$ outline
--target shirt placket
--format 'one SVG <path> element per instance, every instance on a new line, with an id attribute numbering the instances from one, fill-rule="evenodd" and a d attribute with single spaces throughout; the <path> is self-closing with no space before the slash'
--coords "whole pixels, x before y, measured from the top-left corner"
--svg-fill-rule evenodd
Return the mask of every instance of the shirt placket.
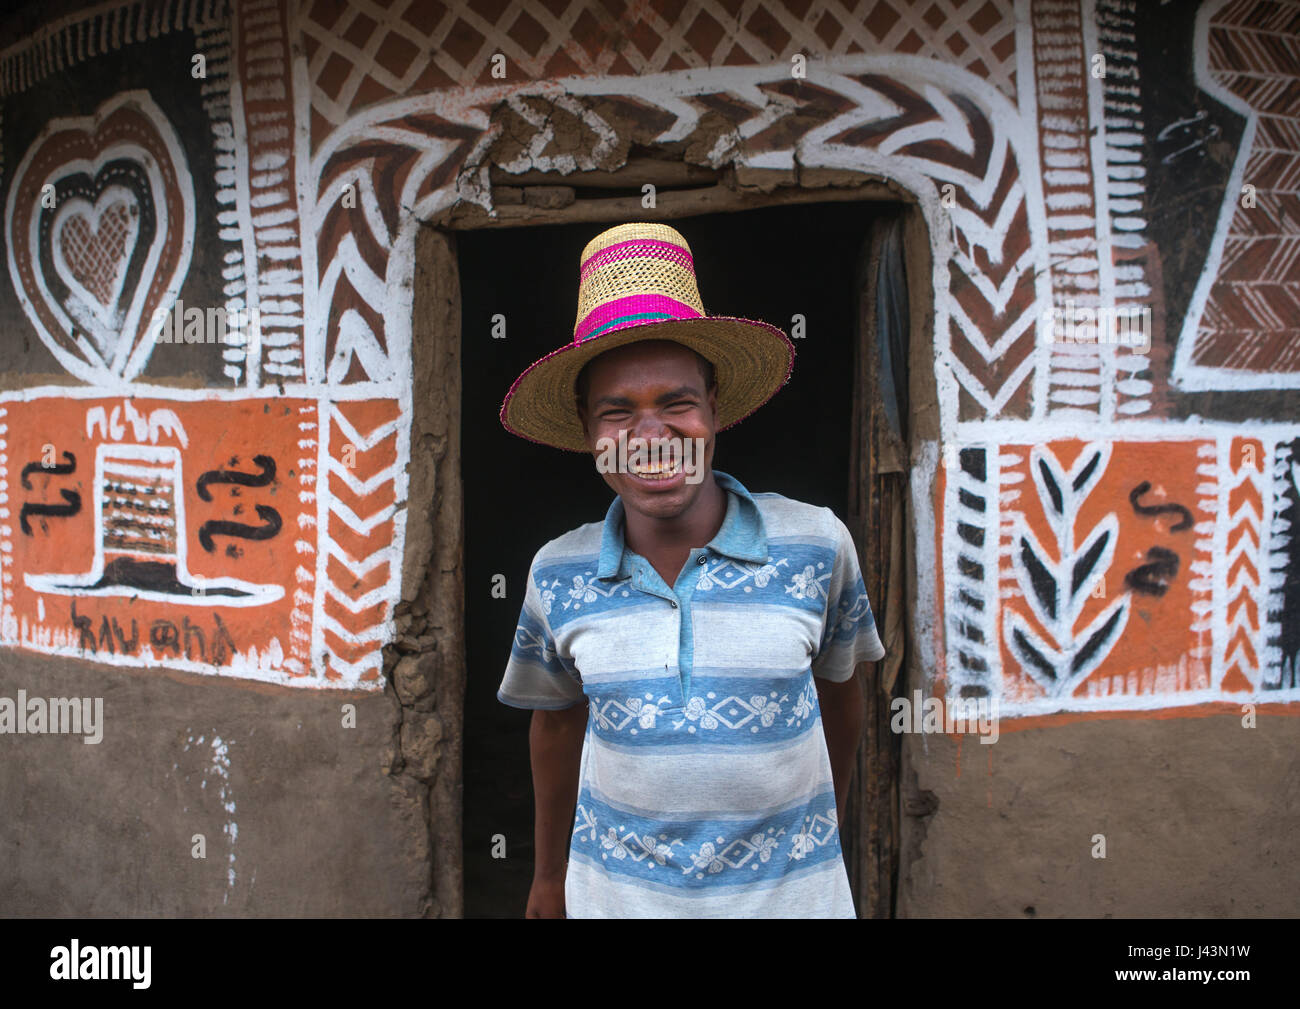
<path id="1" fill-rule="evenodd" d="M 635 588 L 663 599 L 669 603 L 675 617 L 675 628 L 676 633 L 673 662 L 678 668 L 676 708 L 683 709 L 688 701 L 693 664 L 694 632 L 691 604 L 701 565 L 707 563 L 707 548 L 693 548 L 676 581 L 675 588 L 670 588 L 647 560 L 636 554 L 633 582 Z M 689 628 L 689 636 L 682 633 Z"/>

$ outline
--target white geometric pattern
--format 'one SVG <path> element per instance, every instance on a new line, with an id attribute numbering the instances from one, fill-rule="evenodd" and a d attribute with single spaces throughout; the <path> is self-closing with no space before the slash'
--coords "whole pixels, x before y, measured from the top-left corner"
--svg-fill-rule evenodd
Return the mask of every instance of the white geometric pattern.
<path id="1" fill-rule="evenodd" d="M 676 730 L 686 726 L 688 733 L 695 734 L 697 726 L 709 730 L 724 728 L 738 731 L 747 727 L 751 733 L 758 733 L 761 727 L 772 727 L 783 711 L 781 705 L 789 700 L 789 695 L 772 691 L 768 696 L 754 695 L 746 699 L 734 694 L 718 699 L 716 692 L 709 692 L 704 696 L 691 696 L 682 712 L 683 717 L 672 721 L 672 728 Z M 618 732 L 628 728 L 629 735 L 655 728 L 658 716 L 671 708 L 672 699 L 665 695 L 655 701 L 651 693 L 641 698 L 635 697 L 623 699 L 591 697 L 591 711 L 597 727 L 606 731 Z"/>
<path id="2" fill-rule="evenodd" d="M 766 586 L 772 577 L 779 573 L 776 569 L 787 564 L 788 560 L 783 558 L 774 564 L 768 563 L 761 565 L 735 561 L 725 557 L 721 562 L 713 566 L 705 565 L 696 584 L 696 589 L 706 591 L 716 588 L 731 589 L 741 585 L 752 579 L 755 586 L 761 588 Z"/>
<path id="3" fill-rule="evenodd" d="M 602 859 L 647 864 L 651 869 L 666 865 L 673 856 L 673 846 L 685 844 L 680 838 L 669 839 L 668 834 L 641 834 L 622 824 L 606 827 L 599 823 L 594 811 L 579 803 L 576 808 L 575 827 L 572 834 L 577 842 L 599 844 Z M 778 839 L 787 833 L 785 828 L 768 827 L 766 831 L 729 839 L 724 835 L 717 835 L 714 840 L 704 842 L 681 863 L 682 875 L 694 874 L 698 879 L 730 869 L 740 869 L 748 865 L 754 870 L 774 857 L 781 843 Z M 807 817 L 797 834 L 791 836 L 787 858 L 801 860 L 833 839 L 836 828 L 835 820 L 823 814 Z"/>
<path id="4" fill-rule="evenodd" d="M 799 12 L 781 4 L 732 5 L 702 0 L 672 16 L 649 3 L 631 5 L 618 16 L 596 4 L 515 0 L 492 15 L 463 0 L 433 5 L 420 0 L 353 0 L 324 18 L 307 1 L 298 5 L 293 27 L 309 42 L 308 75 L 312 110 L 327 123 L 343 124 L 363 102 L 363 89 L 397 98 L 471 79 L 498 54 L 504 57 L 512 80 L 554 77 L 557 58 L 583 76 L 653 75 L 687 64 L 694 70 L 743 61 L 758 64 L 787 61 L 791 52 L 803 52 L 810 60 L 856 53 L 909 53 L 972 70 L 1009 97 L 1016 96 L 1015 10 L 1010 0 L 934 0 L 926 5 L 904 2 L 864 5 L 848 0 L 815 0 Z M 593 32 L 638 39 L 633 45 L 589 46 L 581 41 Z M 531 42 L 526 31 L 535 25 L 538 42 Z"/>
<path id="5" fill-rule="evenodd" d="M 694 870 L 703 870 L 714 874 L 726 868 L 741 868 L 757 856 L 760 862 L 768 862 L 779 843 L 776 838 L 785 833 L 784 829 L 775 832 L 770 827 L 767 833 L 755 833 L 749 838 L 737 838 L 728 843 L 721 836 L 717 838 L 718 849 L 712 841 L 703 843 L 698 852 L 691 855 L 692 864 L 683 867 L 683 874 L 689 874 Z M 697 878 L 702 878 L 704 872 L 696 871 Z"/>
<path id="6" fill-rule="evenodd" d="M 835 834 L 837 823 L 832 817 L 820 813 L 810 817 L 805 816 L 805 823 L 799 832 L 793 836 L 789 858 L 800 860 L 812 853 L 815 849 L 826 845 Z"/>

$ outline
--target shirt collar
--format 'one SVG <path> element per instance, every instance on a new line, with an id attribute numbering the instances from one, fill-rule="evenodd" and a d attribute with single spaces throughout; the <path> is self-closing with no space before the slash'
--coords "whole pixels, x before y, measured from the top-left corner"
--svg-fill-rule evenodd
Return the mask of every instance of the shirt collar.
<path id="1" fill-rule="evenodd" d="M 735 478 L 721 471 L 713 470 L 714 481 L 727 493 L 727 508 L 723 523 L 718 532 L 707 545 L 713 552 L 738 560 L 753 563 L 764 563 L 770 560 L 765 526 L 759 508 L 748 490 Z M 625 578 L 631 573 L 624 538 L 624 508 L 621 497 L 616 497 L 607 512 L 604 523 L 597 578 Z"/>

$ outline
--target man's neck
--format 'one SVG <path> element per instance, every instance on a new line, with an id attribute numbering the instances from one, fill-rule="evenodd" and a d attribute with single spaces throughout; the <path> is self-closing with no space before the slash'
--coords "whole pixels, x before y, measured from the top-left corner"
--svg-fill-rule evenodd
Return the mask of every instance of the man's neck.
<path id="1" fill-rule="evenodd" d="M 716 536 L 725 519 L 727 507 L 726 492 L 715 482 L 712 470 L 707 470 L 700 491 L 692 505 L 682 514 L 669 518 L 657 518 L 624 508 L 625 544 L 631 550 L 647 558 L 673 551 L 688 551 L 694 547 L 704 546 Z"/>

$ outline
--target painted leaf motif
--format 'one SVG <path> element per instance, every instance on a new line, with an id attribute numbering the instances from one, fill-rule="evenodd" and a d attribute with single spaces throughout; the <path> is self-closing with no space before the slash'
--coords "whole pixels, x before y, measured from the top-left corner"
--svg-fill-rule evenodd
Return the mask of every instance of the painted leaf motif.
<path id="1" fill-rule="evenodd" d="M 1077 474 L 1072 482 L 1072 488 L 1076 494 L 1081 494 L 1084 487 L 1092 481 L 1094 474 L 1100 475 L 1097 471 L 1102 458 L 1102 452 L 1094 451 L 1092 456 Z"/>
<path id="2" fill-rule="evenodd" d="M 1048 492 L 1044 503 L 1050 503 L 1055 516 L 1062 516 L 1063 500 L 1059 476 L 1045 458 L 1039 457 L 1038 463 L 1040 478 L 1040 486 Z"/>
<path id="3" fill-rule="evenodd" d="M 1077 596 L 1081 586 L 1096 567 L 1098 560 L 1102 557 L 1111 541 L 1110 530 L 1104 530 L 1082 554 L 1074 563 L 1071 584 L 1071 597 Z"/>
<path id="4" fill-rule="evenodd" d="M 1043 609 L 1052 620 L 1056 620 L 1058 609 L 1058 590 L 1054 574 L 1043 560 L 1037 555 L 1028 539 L 1022 536 L 1020 543 L 1022 559 L 1030 575 L 1030 586 Z"/>

